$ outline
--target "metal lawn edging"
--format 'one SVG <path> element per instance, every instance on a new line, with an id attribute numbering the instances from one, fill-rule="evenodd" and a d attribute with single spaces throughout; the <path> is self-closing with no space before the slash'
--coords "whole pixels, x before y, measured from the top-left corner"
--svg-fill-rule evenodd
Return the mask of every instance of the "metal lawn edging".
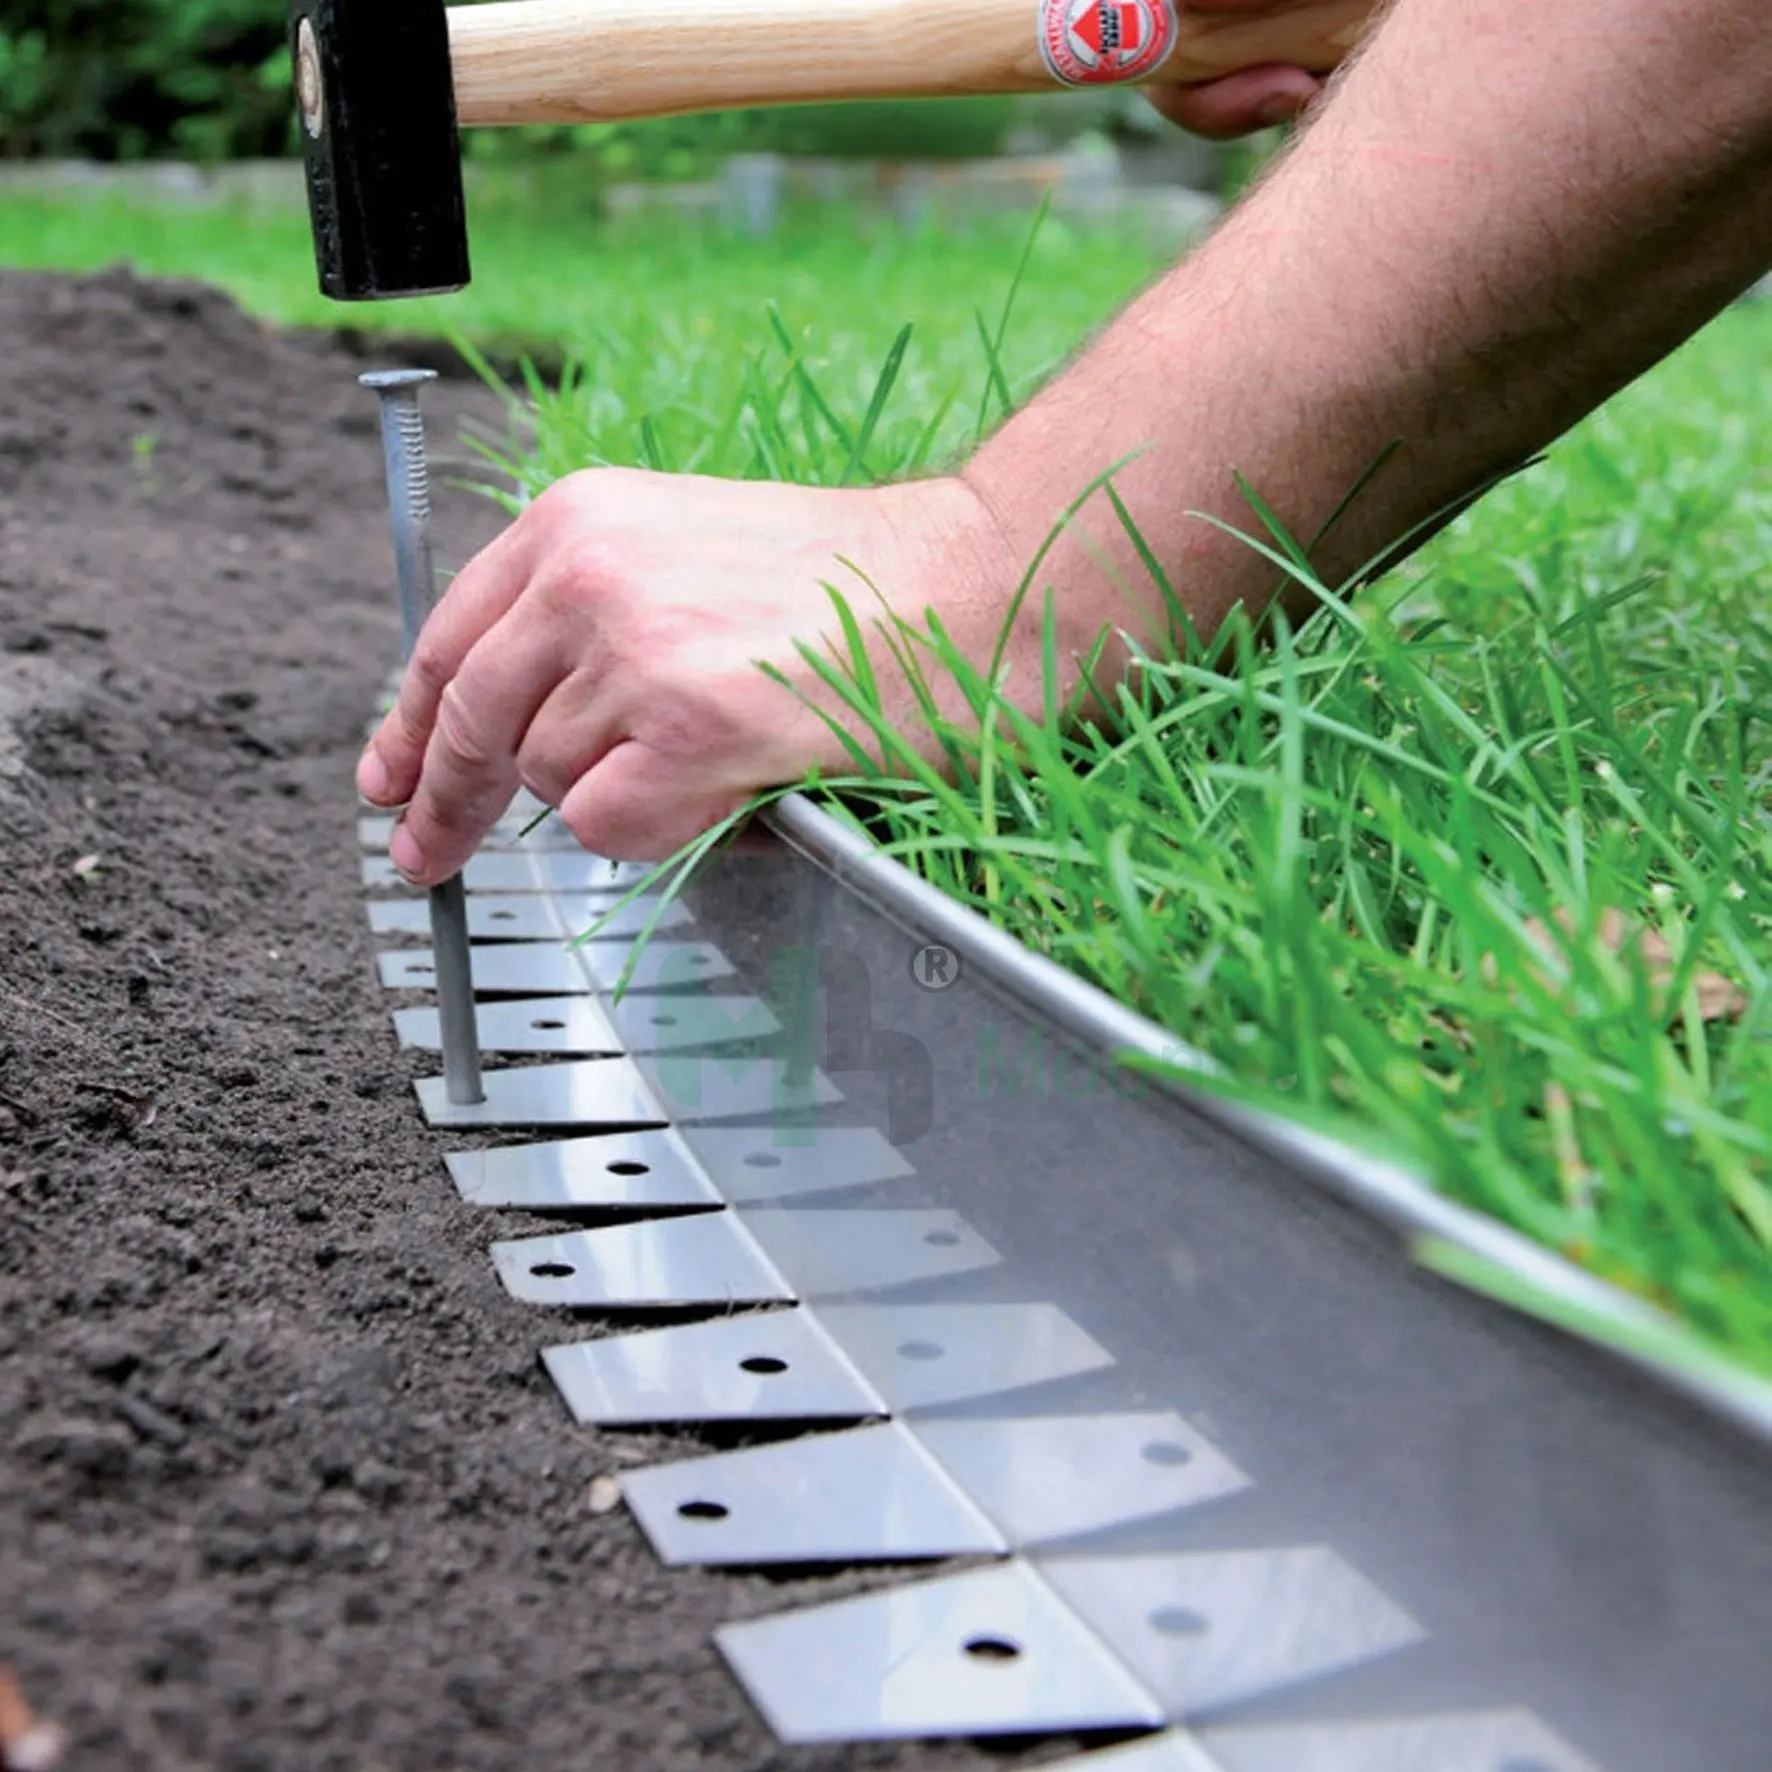
<path id="1" fill-rule="evenodd" d="M 952 949 L 965 967 L 1094 1052 L 1113 1058 L 1130 1053 L 1168 1067 L 1149 1079 L 1202 1117 L 1411 1239 L 1435 1239 L 1490 1263 L 1551 1299 L 1622 1330 L 1687 1333 L 1678 1320 L 1570 1263 L 1490 1217 L 1448 1199 L 1416 1174 L 1312 1129 L 1187 1084 L 1175 1071 L 1216 1074 L 1216 1061 L 1029 947 L 916 874 L 801 793 L 779 800 L 763 817 L 782 840 L 876 910 L 916 934 Z M 1772 1383 L 1720 1369 L 1720 1360 L 1700 1371 L 1657 1353 L 1557 1322 L 1553 1325 L 1623 1360 L 1765 1443 L 1772 1444 Z"/>

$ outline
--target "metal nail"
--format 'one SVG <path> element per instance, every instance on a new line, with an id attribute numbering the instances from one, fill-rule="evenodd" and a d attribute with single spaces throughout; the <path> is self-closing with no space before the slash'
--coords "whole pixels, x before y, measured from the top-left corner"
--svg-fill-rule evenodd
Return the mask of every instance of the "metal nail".
<path id="1" fill-rule="evenodd" d="M 412 369 L 369 373 L 358 377 L 362 386 L 377 394 L 380 404 L 385 469 L 402 618 L 405 659 L 409 660 L 421 630 L 437 599 L 431 539 L 429 483 L 419 389 L 437 377 L 433 370 Z M 459 875 L 430 889 L 429 904 L 446 1097 L 451 1104 L 466 1106 L 484 1102 L 463 884 Z"/>

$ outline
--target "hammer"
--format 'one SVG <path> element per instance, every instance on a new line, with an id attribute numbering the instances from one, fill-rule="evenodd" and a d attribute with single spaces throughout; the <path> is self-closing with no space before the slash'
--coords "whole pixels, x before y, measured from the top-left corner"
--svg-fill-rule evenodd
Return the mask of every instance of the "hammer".
<path id="1" fill-rule="evenodd" d="M 458 133 L 460 125 L 605 122 L 727 108 L 854 99 L 1006 94 L 1122 83 L 1189 85 L 1272 60 L 1323 72 L 1339 64 L 1368 27 L 1374 0 L 1318 0 L 1275 16 L 1179 16 L 1173 0 L 521 0 L 450 8 L 441 0 L 289 0 L 290 29 L 321 288 L 336 300 L 360 300 L 449 292 L 470 279 Z"/>

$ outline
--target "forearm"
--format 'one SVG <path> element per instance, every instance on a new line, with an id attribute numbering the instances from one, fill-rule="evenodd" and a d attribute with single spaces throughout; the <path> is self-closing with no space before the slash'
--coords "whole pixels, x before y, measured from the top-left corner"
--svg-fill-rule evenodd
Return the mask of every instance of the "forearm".
<path id="1" fill-rule="evenodd" d="M 1273 586 L 1273 567 L 1187 511 L 1208 510 L 1246 529 L 1253 519 L 1232 478 L 1239 471 L 1300 538 L 1309 537 L 1382 450 L 1401 445 L 1320 552 L 1330 582 L 1553 438 L 1700 325 L 1772 261 L 1772 25 L 1758 0 L 1401 0 L 1284 163 L 1203 248 L 1132 307 L 1091 351 L 982 449 L 965 476 L 1024 560 L 1090 478 L 1130 456 L 1114 483 L 1202 631 Z M 1093 499 L 1047 563 L 1070 641 L 1085 648 L 1104 622 L 1149 628 L 1111 588 L 1146 578 L 1105 500 Z"/>

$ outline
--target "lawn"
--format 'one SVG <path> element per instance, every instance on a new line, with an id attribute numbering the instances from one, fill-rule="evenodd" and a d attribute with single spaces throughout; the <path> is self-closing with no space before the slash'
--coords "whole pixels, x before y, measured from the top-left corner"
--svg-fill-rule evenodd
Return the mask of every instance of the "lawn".
<path id="1" fill-rule="evenodd" d="M 1768 823 L 1772 640 L 1760 612 L 1772 583 L 1770 304 L 1735 309 L 1376 587 L 1350 603 L 1325 586 L 1312 621 L 1259 642 L 1242 630 L 1149 663 L 1111 731 L 1060 732 L 1014 720 L 984 681 L 970 683 L 986 739 L 947 735 L 958 786 L 922 769 L 904 745 L 867 792 L 907 862 L 1217 1060 L 1221 1089 L 1356 1138 L 1684 1319 L 1704 1345 L 1772 1374 L 1772 945 L 1772 823 Z M 564 345 L 582 365 L 558 392 L 540 389 L 517 466 L 533 486 L 593 460 L 813 481 L 913 471 L 960 447 L 1003 402 L 1020 396 L 1153 268 L 1147 248 L 1050 224 L 1036 237 L 1000 349 L 996 341 L 1025 230 L 1010 221 L 956 237 L 826 216 L 760 244 L 673 227 L 613 229 L 506 206 L 480 218 L 478 285 L 466 298 L 371 312 L 402 331 L 452 324 L 482 342 Z M 280 320 L 320 321 L 300 215 L 0 199 L 0 262 L 83 267 L 128 255 L 144 270 L 206 276 Z"/>

